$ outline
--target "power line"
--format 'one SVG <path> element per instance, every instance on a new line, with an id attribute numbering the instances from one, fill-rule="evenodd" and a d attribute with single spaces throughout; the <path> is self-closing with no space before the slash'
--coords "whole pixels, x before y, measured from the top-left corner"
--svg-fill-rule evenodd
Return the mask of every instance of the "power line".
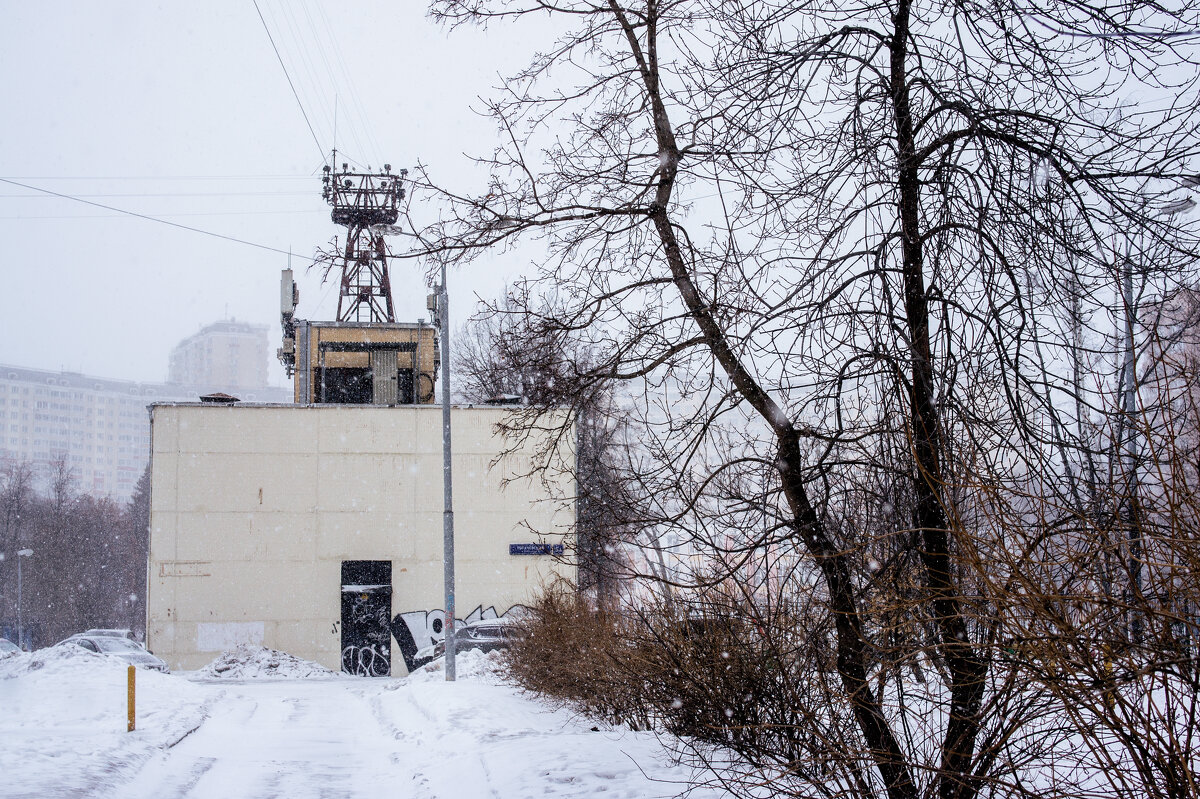
<path id="1" fill-rule="evenodd" d="M 191 176 L 171 175 L 155 175 L 65 176 L 61 175 L 43 176 L 32 176 L 10 175 L 6 178 L 13 180 L 67 180 L 78 181 L 99 180 L 103 181 L 116 180 L 146 181 L 203 180 L 297 180 L 312 181 L 313 175 L 195 175 Z"/>
<path id="2" fill-rule="evenodd" d="M 383 149 L 375 135 L 375 128 L 372 124 L 347 65 L 337 38 L 333 33 L 335 27 L 328 18 L 323 4 L 318 3 L 316 7 L 324 23 L 320 26 L 313 25 L 314 31 L 324 32 L 328 41 L 344 83 L 348 91 L 350 101 L 371 147 L 374 151 L 374 156 L 378 159 L 377 164 L 383 161 Z M 304 8 L 307 16 L 307 4 Z"/>
<path id="3" fill-rule="evenodd" d="M 319 141 L 294 85 L 282 58 L 260 9 L 257 0 L 254 0 L 255 7 L 275 53 L 291 89 L 316 145 L 321 153 L 324 161 L 324 150 Z"/>
<path id="4" fill-rule="evenodd" d="M 299 197 L 312 197 L 316 193 L 311 191 L 227 191 L 223 192 L 137 192 L 115 193 L 93 193 L 72 195 L 78 198 L 185 198 L 202 197 L 239 197 L 262 196 Z M 41 194 L 0 194 L 0 199 L 31 198 L 42 198 Z"/>
<path id="5" fill-rule="evenodd" d="M 264 14 L 270 13 L 272 17 L 270 24 L 278 35 L 279 52 L 288 51 L 297 92 L 306 87 L 319 86 L 319 74 L 313 69 L 310 56 L 311 46 L 300 37 L 296 29 L 289 1 L 272 8 L 270 4 L 264 3 L 268 7 Z M 312 110 L 312 117 L 322 123 L 322 116 L 328 130 L 329 115 L 321 91 L 314 92 L 304 91 L 306 107 Z M 294 46 L 289 47 L 289 38 Z"/>
<path id="6" fill-rule="evenodd" d="M 217 233 L 155 217 L 150 216 L 103 204 L 4 178 L 0 178 L 0 182 L 43 193 L 127 215 L 209 236 L 261 249 L 284 254 L 290 254 L 288 251 L 222 234 Z"/>
<path id="7" fill-rule="evenodd" d="M 243 217 L 248 216 L 271 215 L 325 214 L 324 209 L 305 209 L 298 210 L 244 211 L 190 212 L 171 213 L 159 215 L 159 219 L 206 216 L 212 217 L 219 216 L 234 216 Z M 110 214 L 40 214 L 0 215 L 0 220 L 28 220 L 32 221 L 51 220 L 113 219 L 119 218 L 124 214 L 118 213 Z"/>

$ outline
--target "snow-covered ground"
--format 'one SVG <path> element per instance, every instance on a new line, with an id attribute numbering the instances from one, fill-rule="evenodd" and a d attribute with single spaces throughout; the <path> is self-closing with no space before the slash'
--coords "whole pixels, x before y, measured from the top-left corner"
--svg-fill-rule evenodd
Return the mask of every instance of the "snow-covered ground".
<path id="1" fill-rule="evenodd" d="M 458 659 L 458 682 L 448 684 L 439 670 L 423 670 L 399 680 L 350 678 L 268 651 L 242 650 L 196 673 L 168 675 L 137 671 L 137 731 L 126 733 L 126 669 L 121 663 L 78 649 L 58 648 L 0 658 L 0 797 L 114 797 L 127 799 L 392 796 L 416 799 L 469 799 L 473 797 L 674 797 L 686 789 L 690 770 L 672 763 L 655 736 L 621 729 L 595 729 L 591 721 L 546 707 L 498 679 L 489 656 L 464 652 Z M 697 799 L 712 799 L 723 794 L 705 790 L 690 794 Z"/>

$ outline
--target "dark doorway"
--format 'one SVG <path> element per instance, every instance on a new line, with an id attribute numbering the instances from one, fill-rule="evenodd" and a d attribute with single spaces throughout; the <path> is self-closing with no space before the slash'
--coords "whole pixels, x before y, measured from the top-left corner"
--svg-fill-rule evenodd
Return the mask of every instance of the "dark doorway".
<path id="1" fill-rule="evenodd" d="M 321 394 L 319 402 L 324 403 L 367 404 L 372 403 L 373 384 L 371 368 L 324 368 L 321 372 Z"/>
<path id="2" fill-rule="evenodd" d="M 390 561 L 343 561 L 341 567 L 341 671 L 362 676 L 376 677 L 390 675 L 390 630 L 392 586 L 391 577 L 392 565 Z"/>
<path id="3" fill-rule="evenodd" d="M 397 399 L 398 403 L 403 404 L 411 404 L 415 403 L 414 388 L 413 369 L 402 368 L 398 370 L 397 382 L 398 386 Z"/>

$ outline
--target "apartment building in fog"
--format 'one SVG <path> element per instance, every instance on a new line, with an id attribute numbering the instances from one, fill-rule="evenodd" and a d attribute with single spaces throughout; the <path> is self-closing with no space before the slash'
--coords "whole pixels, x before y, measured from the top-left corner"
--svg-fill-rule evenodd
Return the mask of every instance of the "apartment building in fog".
<path id="1" fill-rule="evenodd" d="M 63 460 L 73 471 L 79 491 L 127 501 L 148 461 L 149 445 L 148 403 L 165 399 L 191 397 L 180 387 L 107 379 L 80 374 L 0 365 L 0 459 L 30 462 L 41 482 L 47 479 L 55 463 Z"/>
<path id="2" fill-rule="evenodd" d="M 230 319 L 208 325 L 179 343 L 170 354 L 168 383 L 196 386 L 208 386 L 227 392 L 245 389 L 258 389 L 267 386 L 267 326 L 250 324 Z"/>
<path id="3" fill-rule="evenodd" d="M 45 490 L 56 463 L 65 462 L 72 471 L 78 491 L 127 502 L 148 463 L 150 447 L 150 403 L 197 401 L 202 394 L 225 391 L 247 402 L 290 402 L 293 390 L 267 386 L 267 327 L 229 321 L 211 324 L 174 347 L 170 363 L 171 380 L 166 383 L 127 381 L 69 372 L 0 365 L 0 462 L 27 462 L 33 466 L 39 489 Z"/>

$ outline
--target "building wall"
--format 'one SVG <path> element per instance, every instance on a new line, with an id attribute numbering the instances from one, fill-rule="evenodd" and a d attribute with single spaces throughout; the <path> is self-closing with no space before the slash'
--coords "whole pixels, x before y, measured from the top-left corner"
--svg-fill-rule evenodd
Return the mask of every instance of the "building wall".
<path id="1" fill-rule="evenodd" d="M 208 325 L 195 334 L 181 341 L 171 352 L 169 366 L 169 382 L 189 385 L 219 387 L 225 391 L 252 388 L 261 388 L 267 386 L 268 350 L 266 326 L 228 320 Z"/>
<path id="2" fill-rule="evenodd" d="M 71 468 L 78 490 L 96 496 L 110 496 L 123 503 L 129 499 L 150 458 L 150 427 L 147 406 L 154 402 L 194 400 L 207 391 L 221 388 L 115 380 L 76 373 L 0 365 L 0 461 L 32 463 L 44 489 L 54 464 L 62 458 Z M 242 400 L 285 401 L 291 393 L 285 388 L 264 388 L 238 394 Z"/>
<path id="3" fill-rule="evenodd" d="M 121 501 L 128 500 L 149 458 L 149 428 L 147 406 L 150 402 L 183 398 L 181 393 L 162 385 L 105 379 L 78 374 L 0 365 L 0 458 L 31 463 L 43 486 L 56 462 L 63 459 L 72 470 L 79 490 L 98 496 L 112 496 Z"/>
<path id="4" fill-rule="evenodd" d="M 441 408 L 434 406 L 221 406 L 157 405 L 152 410 L 153 444 L 148 646 L 174 668 L 196 669 L 239 642 L 262 644 L 336 669 L 340 666 L 341 563 L 348 560 L 386 560 L 392 563 L 392 616 L 408 618 L 418 647 L 431 643 L 441 625 L 424 626 L 443 607 Z M 457 616 L 502 614 L 557 576 L 576 577 L 573 561 L 540 555 L 510 556 L 509 544 L 542 542 L 529 528 L 547 535 L 546 542 L 564 544 L 574 522 L 574 478 L 515 479 L 502 489 L 502 481 L 530 468 L 530 450 L 520 450 L 492 466 L 503 444 L 492 428 L 507 412 L 499 408 L 453 408 Z M 406 672 L 393 641 L 392 673 Z M 567 464 L 573 461 L 564 441 L 559 453 Z"/>

